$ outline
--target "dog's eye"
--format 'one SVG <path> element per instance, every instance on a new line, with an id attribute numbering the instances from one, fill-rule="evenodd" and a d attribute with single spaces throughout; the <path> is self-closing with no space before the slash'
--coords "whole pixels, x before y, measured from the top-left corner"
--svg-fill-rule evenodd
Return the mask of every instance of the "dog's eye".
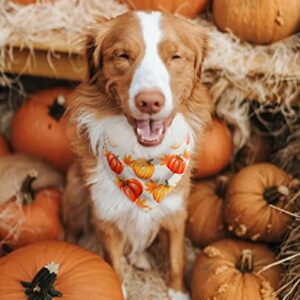
<path id="1" fill-rule="evenodd" d="M 124 52 L 125 53 L 121 53 L 117 55 L 117 58 L 120 58 L 125 60 L 129 60 L 130 58 L 128 54 Z"/>
<path id="2" fill-rule="evenodd" d="M 172 60 L 177 60 L 182 58 L 179 54 L 176 54 L 172 55 Z"/>

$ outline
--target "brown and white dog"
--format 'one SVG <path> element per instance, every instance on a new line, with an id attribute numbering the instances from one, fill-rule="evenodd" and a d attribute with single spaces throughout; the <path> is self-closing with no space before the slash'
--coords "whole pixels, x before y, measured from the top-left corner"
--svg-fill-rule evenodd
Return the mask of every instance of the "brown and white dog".
<path id="1" fill-rule="evenodd" d="M 94 227 L 96 233 L 104 249 L 106 257 L 122 280 L 121 259 L 125 253 L 131 263 L 145 270 L 150 266 L 144 251 L 153 240 L 160 230 L 168 236 L 169 278 L 169 294 L 171 299 L 190 299 L 184 291 L 183 279 L 184 237 L 186 212 L 185 201 L 189 193 L 191 164 L 187 155 L 184 161 L 181 155 L 173 154 L 179 161 L 173 161 L 173 174 L 169 181 L 175 183 L 172 190 L 169 186 L 160 184 L 161 189 L 146 195 L 155 199 L 142 200 L 141 190 L 145 187 L 128 177 L 122 179 L 123 173 L 135 175 L 153 185 L 153 181 L 148 179 L 162 164 L 158 162 L 155 167 L 155 159 L 162 157 L 171 149 L 175 151 L 183 143 L 189 146 L 189 150 L 193 150 L 197 135 L 201 135 L 206 124 L 210 121 L 211 105 L 207 92 L 200 81 L 201 67 L 207 48 L 207 38 L 204 30 L 188 21 L 166 13 L 137 11 L 127 13 L 107 21 L 96 23 L 86 36 L 87 46 L 86 50 L 89 69 L 89 78 L 78 87 L 70 111 L 78 130 L 73 144 L 77 155 L 83 179 L 88 189 Z M 124 153 L 140 164 L 126 166 L 121 159 Z M 170 170 L 161 170 L 164 180 Z M 117 154 L 112 154 L 116 148 Z"/>

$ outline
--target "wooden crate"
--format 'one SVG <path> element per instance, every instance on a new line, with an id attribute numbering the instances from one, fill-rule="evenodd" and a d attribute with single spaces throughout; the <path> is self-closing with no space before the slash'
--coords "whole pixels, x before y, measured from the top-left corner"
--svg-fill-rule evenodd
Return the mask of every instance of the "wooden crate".
<path id="1" fill-rule="evenodd" d="M 60 79 L 64 79 L 76 81 L 81 81 L 84 77 L 86 73 L 86 63 L 79 47 L 72 46 L 66 42 L 65 38 L 62 34 L 58 34 L 53 33 L 49 39 L 42 43 L 32 43 L 32 49 L 30 49 L 20 41 L 15 39 L 8 42 L 8 47 L 12 55 L 8 55 L 5 64 L 4 72 L 17 73 L 15 74 L 37 76 Z"/>

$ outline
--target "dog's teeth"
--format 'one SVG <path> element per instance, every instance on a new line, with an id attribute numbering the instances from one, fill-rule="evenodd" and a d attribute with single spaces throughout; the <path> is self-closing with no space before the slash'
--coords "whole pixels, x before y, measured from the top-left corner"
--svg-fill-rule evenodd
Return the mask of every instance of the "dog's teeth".
<path id="1" fill-rule="evenodd" d="M 163 131 L 163 128 L 159 129 L 159 133 L 158 131 L 159 136 L 161 136 Z"/>
<path id="2" fill-rule="evenodd" d="M 140 128 L 137 128 L 137 133 L 140 137 L 141 134 L 141 132 Z"/>

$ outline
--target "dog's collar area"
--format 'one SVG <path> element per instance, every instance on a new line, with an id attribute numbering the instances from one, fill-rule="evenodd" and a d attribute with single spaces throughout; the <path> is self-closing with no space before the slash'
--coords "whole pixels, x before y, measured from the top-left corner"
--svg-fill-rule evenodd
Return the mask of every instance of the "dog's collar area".
<path id="1" fill-rule="evenodd" d="M 123 147 L 114 141 L 112 142 L 109 136 L 105 136 L 105 141 L 101 155 L 106 171 L 118 190 L 123 194 L 124 201 L 130 201 L 134 205 L 147 212 L 152 210 L 157 207 L 176 186 L 182 178 L 187 170 L 190 159 L 190 133 L 187 131 L 184 139 L 178 143 L 171 145 L 164 154 L 157 157 L 145 158 L 134 152 L 128 153 L 123 151 Z"/>

